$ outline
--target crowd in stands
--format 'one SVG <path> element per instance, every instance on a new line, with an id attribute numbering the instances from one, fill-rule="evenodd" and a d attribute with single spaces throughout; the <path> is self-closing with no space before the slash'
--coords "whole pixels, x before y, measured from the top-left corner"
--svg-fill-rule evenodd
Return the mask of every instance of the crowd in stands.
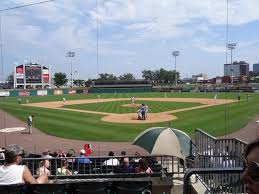
<path id="1" fill-rule="evenodd" d="M 68 176 L 75 175 L 79 173 L 72 167 L 78 165 L 91 165 L 93 162 L 96 163 L 92 157 L 89 158 L 92 152 L 91 146 L 87 145 L 84 146 L 84 149 L 81 149 L 79 155 L 75 155 L 75 150 L 71 149 L 66 152 L 58 150 L 51 154 L 50 150 L 44 150 L 38 161 L 41 161 L 35 165 L 35 162 L 33 165 L 36 170 L 35 172 L 31 172 L 28 166 L 27 168 L 28 163 L 24 163 L 27 165 L 21 165 L 22 159 L 23 154 L 24 156 L 24 151 L 22 147 L 15 144 L 11 144 L 2 152 L 1 157 L 4 161 L 4 165 L 0 166 L 0 185 L 11 184 L 26 183 L 24 182 L 33 183 L 44 183 L 48 182 L 48 176 L 53 175 L 63 175 Z M 110 151 L 107 158 L 100 163 L 101 168 L 106 167 L 112 167 L 113 169 L 112 173 L 144 173 L 149 174 L 154 173 L 149 166 L 148 161 L 143 158 L 141 158 L 138 152 L 135 153 L 135 157 L 128 157 L 125 151 L 121 151 L 121 156 L 116 157 L 113 151 Z M 56 162 L 55 166 L 54 173 L 51 165 Z M 36 180 L 32 175 L 37 175 L 38 177 Z M 158 161 L 152 160 L 156 163 Z"/>

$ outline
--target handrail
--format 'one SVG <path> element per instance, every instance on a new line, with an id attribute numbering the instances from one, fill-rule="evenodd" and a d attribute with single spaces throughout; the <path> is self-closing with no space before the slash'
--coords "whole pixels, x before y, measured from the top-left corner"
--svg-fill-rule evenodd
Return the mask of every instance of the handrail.
<path id="1" fill-rule="evenodd" d="M 188 169 L 185 173 L 184 177 L 183 194 L 189 194 L 191 193 L 190 178 L 192 175 L 197 174 L 214 174 L 231 173 L 241 173 L 243 172 L 243 168 L 239 167 L 237 168 L 224 168 L 226 169 L 220 168 L 213 168 L 215 169 L 209 168 L 198 168 Z"/>

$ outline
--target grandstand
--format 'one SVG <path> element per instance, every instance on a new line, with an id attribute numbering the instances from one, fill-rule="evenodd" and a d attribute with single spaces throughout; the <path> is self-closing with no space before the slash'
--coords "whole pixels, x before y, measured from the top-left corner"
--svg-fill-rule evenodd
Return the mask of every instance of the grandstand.
<path id="1" fill-rule="evenodd" d="M 79 163 L 78 157 L 59 157 L 47 158 L 50 162 L 49 170 L 51 174 L 49 177 L 50 183 L 46 185 L 26 185 L 0 186 L 0 193 L 7 193 L 11 191 L 19 191 L 19 193 L 44 193 L 48 192 L 59 193 L 87 193 L 91 191 L 91 193 L 108 193 L 112 192 L 125 194 L 152 193 L 158 194 L 163 193 L 190 194 L 194 193 L 233 194 L 246 193 L 241 177 L 242 171 L 242 156 L 246 143 L 236 139 L 217 139 L 197 128 L 195 134 L 196 152 L 193 158 L 183 160 L 173 156 L 165 156 L 161 155 L 151 156 L 138 156 L 147 161 L 153 173 L 120 173 L 118 165 L 103 165 L 105 160 L 113 158 L 120 160 L 126 157 L 129 158 L 130 164 L 134 167 L 138 167 L 139 162 L 133 159 L 137 156 L 89 157 L 90 163 Z M 28 167 L 34 176 L 37 176 L 37 170 L 40 166 L 42 160 L 47 160 L 39 155 L 34 155 L 28 154 L 24 156 L 22 163 Z M 65 159 L 69 164 L 69 168 L 74 174 L 69 176 L 59 174 L 57 170 Z M 4 160 L 0 160 L 0 164 L 4 164 Z"/>
<path id="2" fill-rule="evenodd" d="M 142 92 L 151 92 L 152 90 L 152 85 L 149 81 L 141 80 L 133 80 L 125 81 L 121 80 L 107 81 L 100 81 L 96 80 L 98 81 L 94 81 L 89 91 L 91 93 L 123 93 Z"/>

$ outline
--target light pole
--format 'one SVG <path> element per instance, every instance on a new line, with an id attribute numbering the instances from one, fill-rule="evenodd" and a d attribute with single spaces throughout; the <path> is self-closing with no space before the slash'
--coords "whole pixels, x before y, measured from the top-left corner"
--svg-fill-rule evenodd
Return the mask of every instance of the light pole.
<path id="1" fill-rule="evenodd" d="M 69 57 L 70 59 L 71 73 L 71 89 L 73 86 L 73 75 L 72 62 L 72 58 L 75 57 L 75 52 L 72 52 L 70 51 L 66 53 L 66 57 Z"/>
<path id="2" fill-rule="evenodd" d="M 229 49 L 231 52 L 231 83 L 233 86 L 233 66 L 232 53 L 233 51 L 236 47 L 237 43 L 231 43 L 227 44 L 228 51 Z"/>
<path id="3" fill-rule="evenodd" d="M 175 84 L 177 87 L 177 81 L 178 81 L 176 69 L 176 57 L 179 56 L 180 52 L 181 51 L 173 51 L 172 54 L 174 56 L 175 60 Z"/>

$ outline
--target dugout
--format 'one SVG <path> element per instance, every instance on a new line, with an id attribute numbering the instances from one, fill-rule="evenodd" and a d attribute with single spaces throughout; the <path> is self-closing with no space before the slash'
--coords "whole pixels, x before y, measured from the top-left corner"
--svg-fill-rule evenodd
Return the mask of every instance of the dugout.
<path id="1" fill-rule="evenodd" d="M 125 93 L 144 92 L 151 92 L 152 90 L 152 85 L 149 81 L 141 80 L 132 80 L 128 81 L 120 80 L 112 81 L 94 81 L 92 86 L 90 87 L 89 92 L 92 93 Z"/>

